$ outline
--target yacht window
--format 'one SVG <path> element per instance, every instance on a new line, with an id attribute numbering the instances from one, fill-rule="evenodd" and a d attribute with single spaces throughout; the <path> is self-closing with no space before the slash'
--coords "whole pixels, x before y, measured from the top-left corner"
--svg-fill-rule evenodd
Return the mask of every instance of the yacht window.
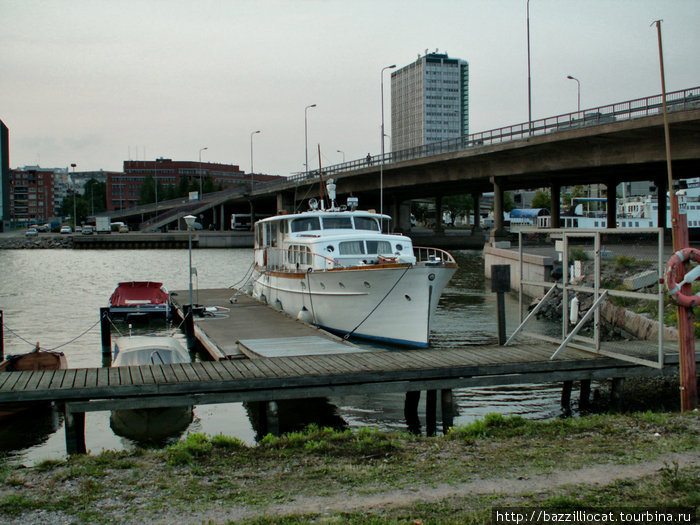
<path id="1" fill-rule="evenodd" d="M 273 246 L 273 247 L 277 245 L 277 222 L 269 222 L 265 224 L 267 228 L 266 234 L 267 233 L 266 245 L 269 246 Z"/>
<path id="2" fill-rule="evenodd" d="M 300 218 L 292 221 L 292 232 L 302 232 L 309 231 L 320 230 L 320 222 L 318 217 L 306 217 L 304 218 Z"/>
<path id="3" fill-rule="evenodd" d="M 379 231 L 379 226 L 377 220 L 373 218 L 369 217 L 358 217 L 354 217 L 355 225 L 355 229 L 362 230 Z"/>
<path id="4" fill-rule="evenodd" d="M 365 253 L 364 249 L 364 245 L 363 241 L 347 241 L 339 243 L 339 251 L 340 255 L 357 255 Z"/>
<path id="5" fill-rule="evenodd" d="M 391 254 L 392 252 L 390 243 L 386 241 L 367 240 L 367 253 L 372 254 Z"/>
<path id="6" fill-rule="evenodd" d="M 352 229 L 352 223 L 350 217 L 323 217 L 323 229 Z"/>

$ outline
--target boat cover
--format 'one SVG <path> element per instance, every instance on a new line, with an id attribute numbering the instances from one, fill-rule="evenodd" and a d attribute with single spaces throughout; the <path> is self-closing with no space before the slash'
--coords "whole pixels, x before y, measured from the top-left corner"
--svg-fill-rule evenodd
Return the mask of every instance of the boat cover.
<path id="1" fill-rule="evenodd" d="M 163 287 L 163 283 L 148 281 L 133 281 L 119 283 L 109 300 L 110 307 L 125 307 L 137 305 L 151 305 L 168 304 L 169 300 L 169 294 Z"/>

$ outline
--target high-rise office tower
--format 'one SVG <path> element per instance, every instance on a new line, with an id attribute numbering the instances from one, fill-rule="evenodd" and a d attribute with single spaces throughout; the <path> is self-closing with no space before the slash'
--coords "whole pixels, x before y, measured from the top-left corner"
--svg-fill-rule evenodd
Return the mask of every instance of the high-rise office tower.
<path id="1" fill-rule="evenodd" d="M 468 62 L 435 52 L 420 57 L 414 62 L 392 73 L 391 78 L 391 143 L 393 151 L 419 146 L 469 134 L 469 69 Z"/>

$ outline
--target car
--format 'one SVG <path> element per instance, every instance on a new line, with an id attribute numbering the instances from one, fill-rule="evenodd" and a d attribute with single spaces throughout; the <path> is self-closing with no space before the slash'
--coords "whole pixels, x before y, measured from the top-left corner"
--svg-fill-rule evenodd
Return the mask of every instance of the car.
<path id="1" fill-rule="evenodd" d="M 129 231 L 129 227 L 126 225 L 121 225 L 119 228 L 119 233 L 128 233 Z"/>
<path id="2" fill-rule="evenodd" d="M 60 230 L 60 234 L 71 234 L 72 232 L 72 228 L 69 226 L 62 226 Z"/>
<path id="3" fill-rule="evenodd" d="M 77 226 L 75 230 L 76 233 L 81 233 L 83 228 L 81 227 L 83 226 Z"/>
<path id="4" fill-rule="evenodd" d="M 90 235 L 94 233 L 94 227 L 90 225 L 87 225 L 83 227 L 82 232 L 83 235 Z"/>
<path id="5" fill-rule="evenodd" d="M 36 228 L 32 227 L 31 227 L 26 230 L 25 235 L 27 237 L 34 237 L 38 236 L 38 231 Z"/>
<path id="6" fill-rule="evenodd" d="M 51 229 L 49 224 L 48 223 L 46 224 L 40 225 L 36 227 L 37 231 L 40 232 L 50 232 Z"/>

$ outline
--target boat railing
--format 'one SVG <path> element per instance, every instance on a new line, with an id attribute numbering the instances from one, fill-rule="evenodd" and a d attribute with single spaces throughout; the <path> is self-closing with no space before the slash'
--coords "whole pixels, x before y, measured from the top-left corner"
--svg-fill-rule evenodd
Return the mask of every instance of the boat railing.
<path id="1" fill-rule="evenodd" d="M 413 248 L 417 263 L 433 263 L 456 264 L 456 261 L 450 253 L 444 250 L 438 248 L 414 246 Z"/>
<path id="2" fill-rule="evenodd" d="M 292 245 L 285 249 L 273 247 L 269 247 L 265 248 L 265 258 L 267 268 L 271 269 L 288 270 L 292 269 L 301 270 L 305 270 L 312 269 L 317 271 L 344 267 L 339 263 L 330 257 L 311 251 L 307 246 L 301 245 L 296 246 Z"/>

